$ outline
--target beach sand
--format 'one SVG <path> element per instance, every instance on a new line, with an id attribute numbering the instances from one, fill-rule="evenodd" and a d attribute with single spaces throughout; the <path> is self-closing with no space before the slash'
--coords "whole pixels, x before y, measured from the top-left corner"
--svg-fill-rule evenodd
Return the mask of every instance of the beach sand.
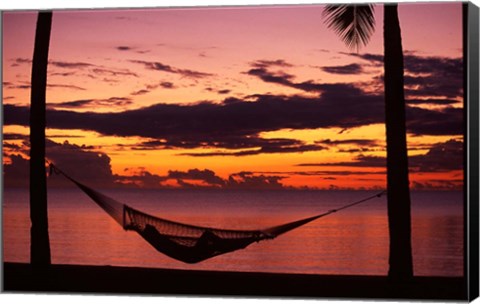
<path id="1" fill-rule="evenodd" d="M 33 268 L 30 264 L 10 263 L 3 263 L 3 288 L 5 292 L 39 293 L 100 294 L 176 295 L 206 295 L 258 297 L 305 298 L 370 299 L 418 299 L 467 300 L 466 284 L 464 278 L 430 277 L 416 277 L 408 282 L 393 282 L 384 276 L 309 275 L 303 274 L 284 274 L 175 270 L 126 267 L 66 265 L 53 265 L 47 268 Z"/>

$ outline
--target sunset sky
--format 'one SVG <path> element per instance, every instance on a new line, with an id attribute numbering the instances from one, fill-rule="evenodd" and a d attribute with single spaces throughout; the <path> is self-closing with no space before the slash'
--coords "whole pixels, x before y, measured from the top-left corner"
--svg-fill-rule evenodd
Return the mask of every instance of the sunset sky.
<path id="1" fill-rule="evenodd" d="M 252 7 L 236 8 L 75 11 L 54 11 L 49 56 L 47 99 L 47 158 L 78 179 L 100 187 L 133 186 L 156 188 L 189 188 L 194 187 L 267 189 L 282 188 L 338 189 L 385 188 L 385 139 L 383 85 L 383 10 L 381 5 L 375 6 L 376 30 L 369 44 L 358 51 L 348 49 L 334 32 L 324 25 L 323 6 L 300 6 Z M 411 187 L 415 189 L 461 189 L 463 182 L 463 112 L 462 3 L 439 3 L 435 4 L 400 4 L 399 11 L 405 59 L 405 90 L 407 101 L 407 121 Z M 4 174 L 6 187 L 27 185 L 28 180 L 28 110 L 30 99 L 30 78 L 36 17 L 36 12 L 8 12 L 3 14 L 3 88 L 4 122 L 3 132 Z"/>

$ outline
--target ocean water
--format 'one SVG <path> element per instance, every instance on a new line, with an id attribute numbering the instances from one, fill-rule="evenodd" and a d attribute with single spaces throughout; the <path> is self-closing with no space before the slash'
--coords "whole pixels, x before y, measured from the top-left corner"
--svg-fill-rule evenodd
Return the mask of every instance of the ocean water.
<path id="1" fill-rule="evenodd" d="M 274 272 L 287 273 L 386 275 L 388 270 L 388 234 L 386 200 L 382 197 L 317 220 L 274 239 L 252 244 L 245 249 L 223 255 L 192 265 L 179 262 L 159 253 L 134 232 L 124 230 L 79 189 L 49 189 L 49 227 L 52 262 L 58 264 L 133 266 L 160 268 Z M 376 193 L 369 191 L 228 191 L 122 190 L 103 191 L 113 198 L 150 214 L 172 220 L 191 224 L 232 229 L 252 229 L 265 228 L 325 212 Z M 415 276 L 463 276 L 463 196 L 461 192 L 431 192 L 412 192 L 412 241 Z M 28 262 L 30 249 L 28 191 L 7 189 L 3 195 L 3 234 L 4 262 Z"/>

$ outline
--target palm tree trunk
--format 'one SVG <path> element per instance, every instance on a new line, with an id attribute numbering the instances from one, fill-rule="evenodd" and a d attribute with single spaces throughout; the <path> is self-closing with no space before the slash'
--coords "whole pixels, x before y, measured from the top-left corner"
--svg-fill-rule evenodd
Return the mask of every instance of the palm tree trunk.
<path id="1" fill-rule="evenodd" d="M 48 54 L 51 28 L 52 12 L 40 12 L 38 15 L 33 58 L 32 65 L 31 90 L 30 133 L 30 142 L 31 146 L 30 155 L 30 206 L 31 230 L 31 264 L 34 266 L 48 266 L 51 262 L 48 227 L 47 198 L 45 160 L 45 134 L 46 92 L 47 76 Z"/>
<path id="2" fill-rule="evenodd" d="M 397 5 L 385 4 L 384 9 L 384 50 L 385 88 L 386 122 L 387 162 L 388 220 L 389 224 L 390 244 L 389 267 L 389 278 L 404 280 L 413 277 L 413 269 L 411 243 L 411 227 L 410 200 L 406 135 L 403 63 L 403 54 L 400 27 L 399 23 Z"/>

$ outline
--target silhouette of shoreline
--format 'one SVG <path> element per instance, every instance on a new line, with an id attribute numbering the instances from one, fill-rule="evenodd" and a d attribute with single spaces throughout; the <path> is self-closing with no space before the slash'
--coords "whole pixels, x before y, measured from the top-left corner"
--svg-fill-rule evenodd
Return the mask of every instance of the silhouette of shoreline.
<path id="1" fill-rule="evenodd" d="M 464 279 L 460 277 L 416 277 L 410 282 L 393 282 L 382 276 L 311 275 L 305 274 L 282 274 L 239 272 L 199 271 L 102 266 L 53 265 L 49 268 L 32 268 L 30 264 L 3 263 L 4 291 L 8 292 L 113 294 L 162 295 L 176 294 L 191 295 L 254 296 L 305 298 L 313 297 L 334 298 L 405 299 L 423 299 L 466 300 L 466 287 Z"/>

